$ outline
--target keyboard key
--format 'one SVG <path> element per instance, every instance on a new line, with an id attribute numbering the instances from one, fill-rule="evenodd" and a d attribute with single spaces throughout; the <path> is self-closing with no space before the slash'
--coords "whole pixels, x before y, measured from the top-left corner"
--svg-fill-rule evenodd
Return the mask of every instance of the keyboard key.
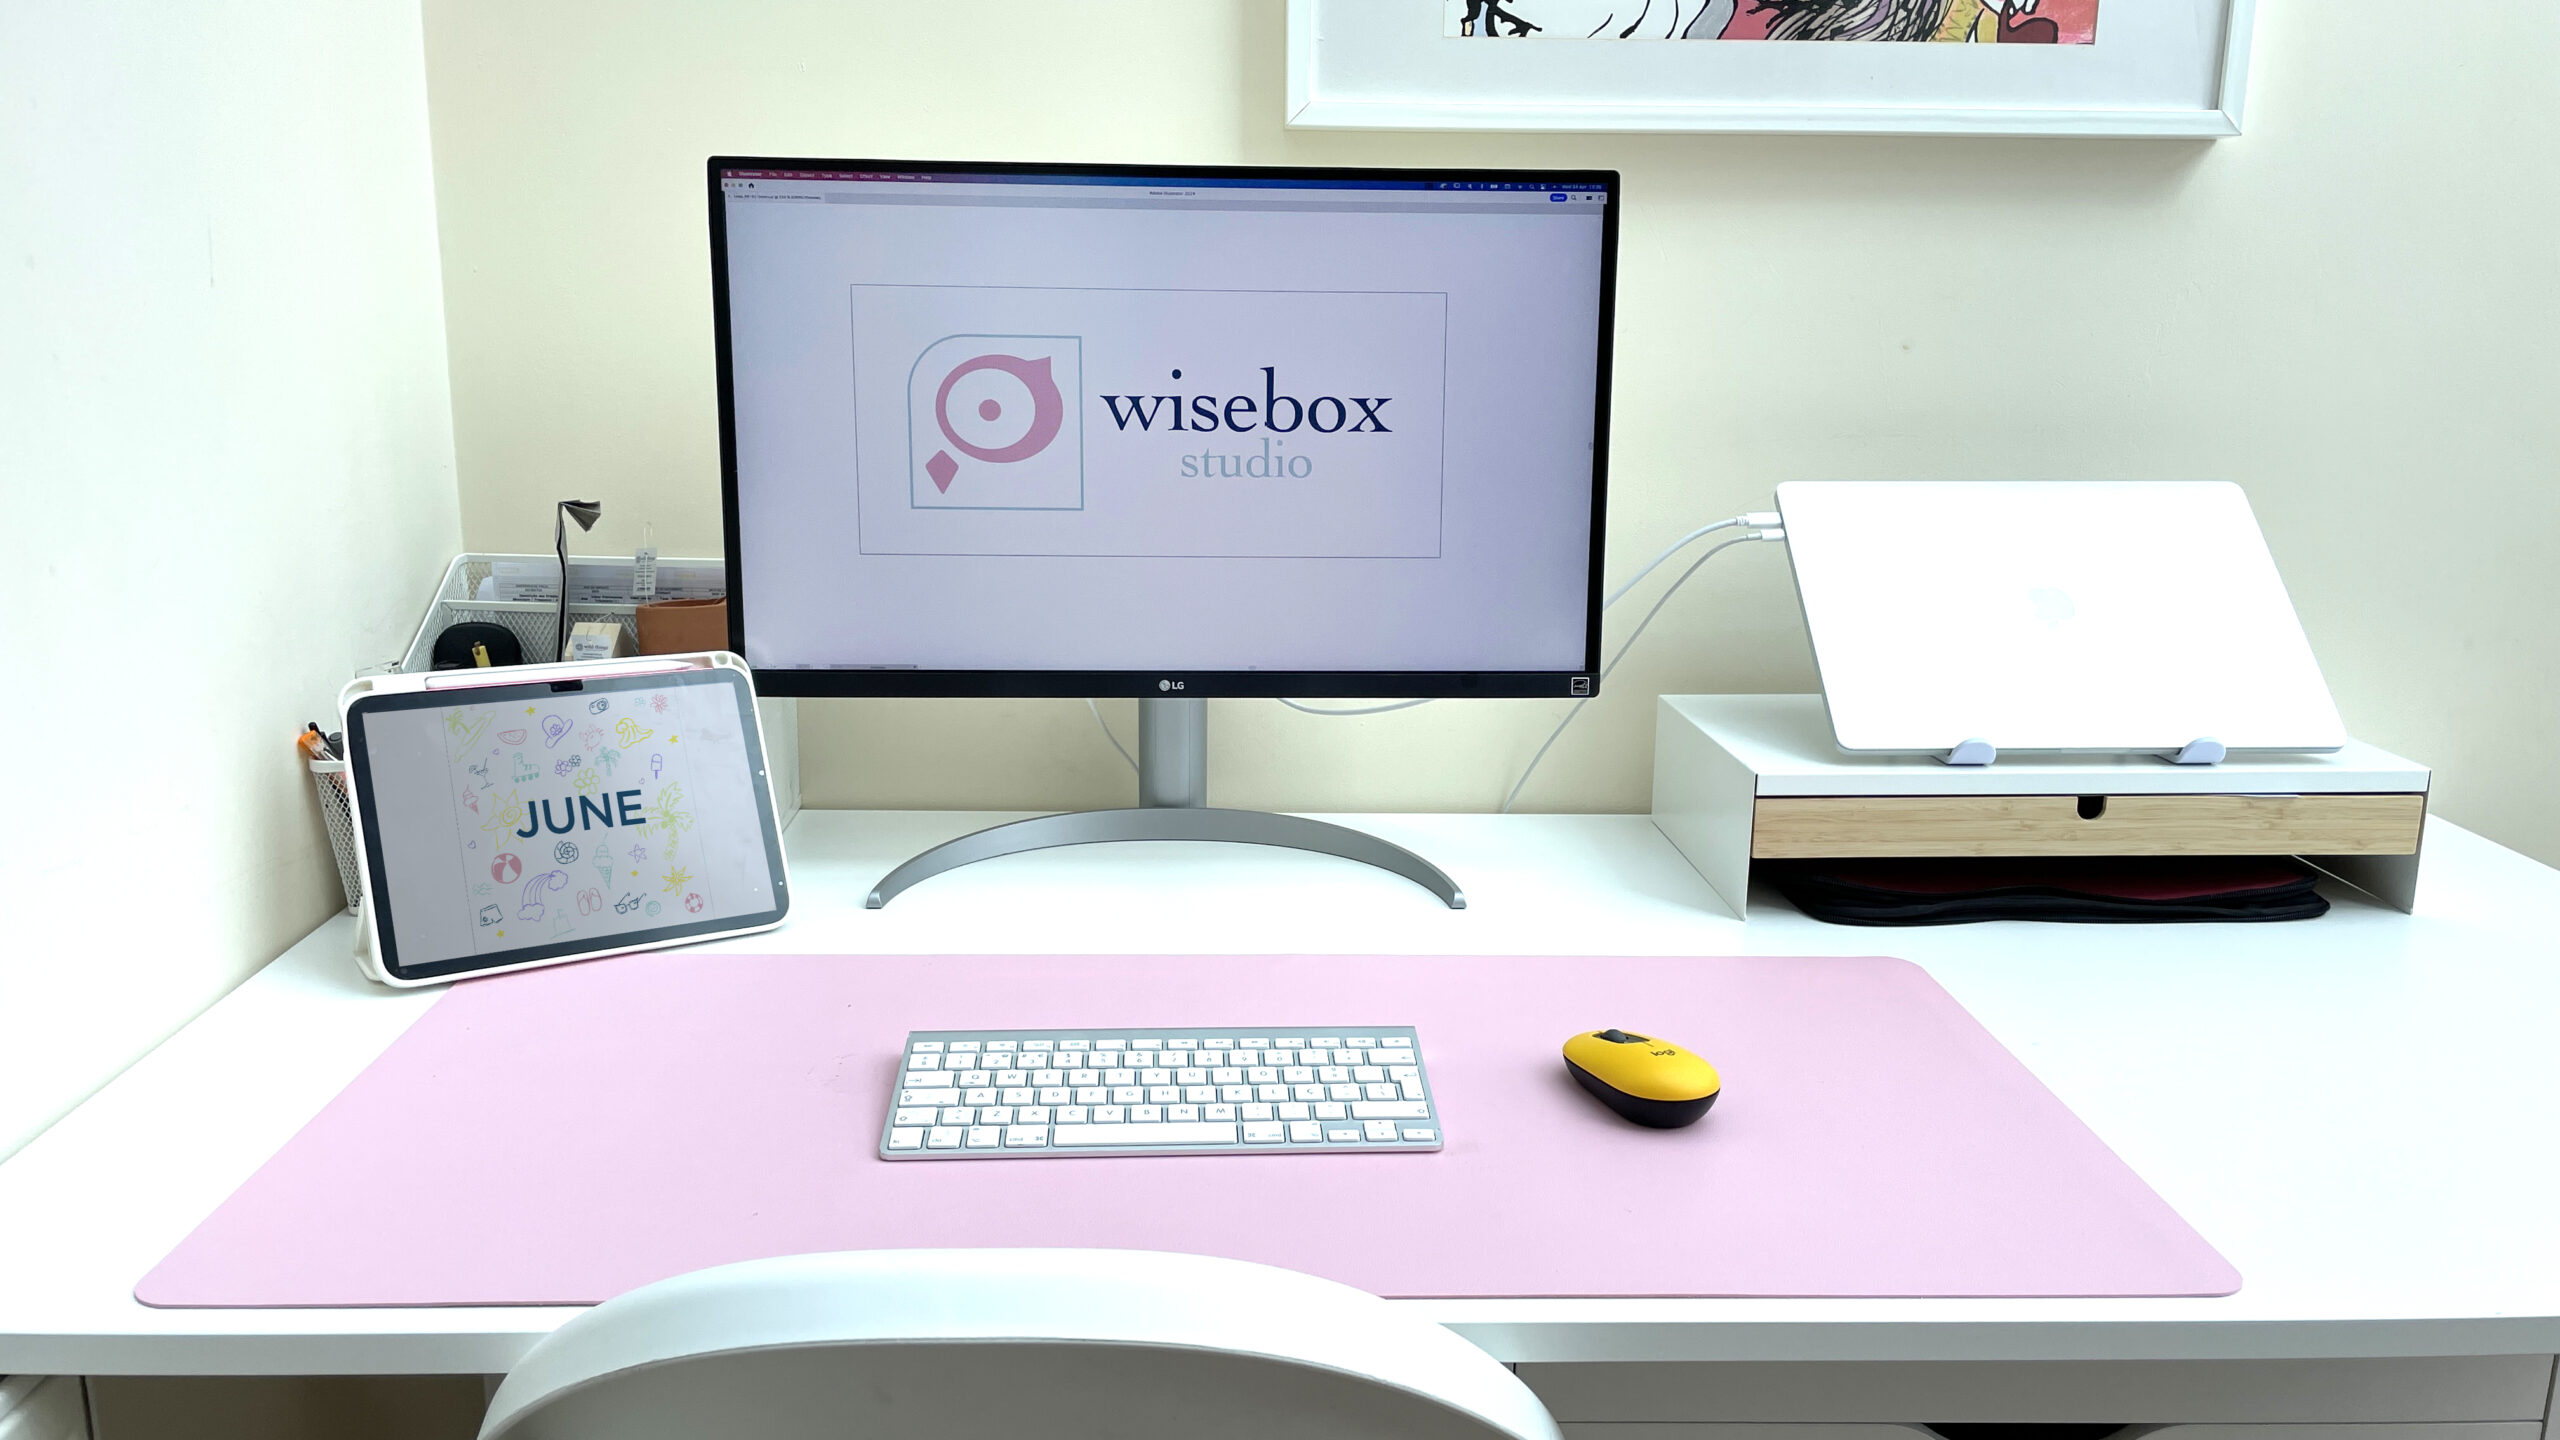
<path id="1" fill-rule="evenodd" d="M 1374 1037 L 1352 1036 L 1345 1039 L 1344 1043 L 1349 1047 L 1363 1050 L 1376 1047 L 1379 1041 Z"/>
<path id="2" fill-rule="evenodd" d="M 1215 1121 L 1232 1121 L 1237 1119 L 1237 1107 L 1231 1104 L 1214 1104 L 1202 1108 L 1201 1119 Z"/>
<path id="3" fill-rule="evenodd" d="M 1181 1098 L 1186 1102 L 1196 1104 L 1208 1103 L 1218 1098 L 1216 1087 L 1205 1084 L 1183 1086 Z"/>
<path id="4" fill-rule="evenodd" d="M 1315 1104 L 1313 1108 L 1314 1118 L 1320 1121 L 1339 1121 L 1350 1118 L 1345 1104 L 1341 1102 L 1329 1101 Z"/>
<path id="5" fill-rule="evenodd" d="M 896 1110 L 892 1123 L 896 1126 L 929 1126 L 935 1122 L 935 1109 L 929 1107 L 900 1108 Z"/>
<path id="6" fill-rule="evenodd" d="M 1011 1087 L 1019 1087 L 1028 1083 L 1025 1073 L 1017 1068 L 998 1071 L 993 1082 L 998 1088 Z"/>
<path id="7" fill-rule="evenodd" d="M 1331 1143 L 1356 1143 L 1362 1139 L 1362 1131 L 1358 1126 L 1331 1126 L 1325 1130 L 1326 1140 Z"/>
<path id="8" fill-rule="evenodd" d="M 990 1086 L 992 1083 L 992 1072 L 984 1070 L 965 1070 L 954 1076 L 946 1069 L 946 1082 L 964 1089 Z"/>
<path id="9" fill-rule="evenodd" d="M 1169 1040 L 1165 1043 L 1165 1048 L 1169 1050 L 1194 1050 L 1199 1049 L 1197 1038 L 1177 1038 Z"/>
<path id="10" fill-rule="evenodd" d="M 1251 1122 L 1263 1122 L 1272 1120 L 1274 1112 L 1272 1105 L 1265 1103 L 1247 1103 L 1237 1107 L 1243 1120 Z"/>
<path id="11" fill-rule="evenodd" d="M 1304 1120 L 1289 1123 L 1290 1142 L 1302 1144 L 1322 1143 L 1322 1128 L 1314 1122 Z"/>
<path id="12" fill-rule="evenodd" d="M 1278 1118 L 1284 1121 L 1304 1121 L 1310 1119 L 1310 1108 L 1305 1102 L 1285 1102 L 1276 1106 Z"/>
<path id="13" fill-rule="evenodd" d="M 1047 1087 L 1039 1090 L 1036 1097 L 1037 1103 L 1044 1105 L 1063 1105 L 1071 1102 L 1072 1094 L 1071 1089 L 1064 1087 Z"/>
<path id="14" fill-rule="evenodd" d="M 1036 1148 L 1046 1146 L 1049 1142 L 1050 1128 L 1044 1124 L 1015 1124 L 1005 1131 L 1003 1144 L 1007 1148 Z"/>
<path id="15" fill-rule="evenodd" d="M 1392 1083 L 1384 1081 L 1365 1085 L 1361 1087 L 1363 1098 L 1378 1101 L 1395 1100 L 1401 1098 L 1399 1087 Z"/>
<path id="16" fill-rule="evenodd" d="M 1124 1107 L 1116 1105 L 1103 1105 L 1092 1108 L 1092 1123 L 1101 1124 L 1110 1124 L 1123 1123 L 1126 1118 Z"/>
<path id="17" fill-rule="evenodd" d="M 996 1091 L 988 1086 L 964 1090 L 959 1097 L 960 1103 L 975 1105 L 988 1105 L 998 1103 Z"/>
<path id="18" fill-rule="evenodd" d="M 1015 1125 L 1044 1125 L 1050 1123 L 1052 1113 L 1050 1107 L 1035 1105 L 1015 1107 L 1014 1120 Z"/>
<path id="19" fill-rule="evenodd" d="M 1060 1049 L 1064 1051 L 1074 1051 L 1081 1052 L 1090 1050 L 1092 1046 L 1092 1041 L 1081 1039 L 1060 1041 Z"/>
<path id="20" fill-rule="evenodd" d="M 916 1150 L 922 1148 L 923 1142 L 926 1132 L 924 1128 L 902 1127 L 891 1129 L 888 1147 L 892 1150 Z"/>
<path id="21" fill-rule="evenodd" d="M 981 1042 L 972 1040 L 950 1042 L 947 1047 L 947 1053 L 970 1052 L 978 1052 L 981 1048 Z"/>
<path id="22" fill-rule="evenodd" d="M 1250 1122 L 1243 1125 L 1243 1141 L 1248 1144 L 1270 1144 L 1282 1142 L 1285 1138 L 1285 1126 L 1276 1122 Z"/>
<path id="23" fill-rule="evenodd" d="M 977 1123 L 982 1126 L 1012 1124 L 1014 1119 L 1013 1107 L 999 1105 L 981 1108 L 977 1118 Z"/>
<path id="24" fill-rule="evenodd" d="M 1401 1138 L 1407 1142 L 1436 1142 L 1438 1138 L 1437 1130 L 1429 1127 L 1408 1127 L 1401 1128 Z"/>
<path id="25" fill-rule="evenodd" d="M 1337 1101 L 1348 1101 L 1362 1098 L 1361 1089 L 1357 1084 L 1347 1083 L 1333 1083 L 1326 1087 L 1326 1098 Z"/>
<path id="26" fill-rule="evenodd" d="M 1001 1127 L 984 1125 L 971 1127 L 966 1133 L 965 1148 L 976 1149 L 990 1149 L 998 1147 L 1003 1133 Z"/>
<path id="27" fill-rule="evenodd" d="M 1139 1083 L 1151 1087 L 1167 1086 L 1174 1083 L 1172 1071 L 1168 1069 L 1153 1068 L 1141 1070 Z"/>
<path id="28" fill-rule="evenodd" d="M 1428 1119 L 1430 1114 L 1429 1107 L 1423 1101 L 1363 1101 L 1354 1103 L 1350 1108 L 1352 1117 L 1363 1120 L 1389 1120 Z"/>
<path id="29" fill-rule="evenodd" d="M 1183 1125 L 1155 1124 L 1086 1125 L 1053 1131 L 1056 1144 L 1063 1146 L 1182 1146 L 1229 1145 L 1238 1143 L 1238 1126 L 1232 1123 L 1216 1123 L 1203 1121 Z"/>
<path id="30" fill-rule="evenodd" d="M 1289 1099 L 1289 1087 L 1277 1083 L 1254 1086 L 1255 1098 L 1262 1101 L 1273 1102 Z"/>
<path id="31" fill-rule="evenodd" d="M 973 1108 L 965 1105 L 956 1105 L 943 1108 L 938 1114 L 938 1123 L 953 1126 L 963 1126 L 973 1123 L 975 1112 Z"/>
<path id="32" fill-rule="evenodd" d="M 1055 1124 L 1077 1124 L 1088 1123 L 1092 1114 L 1087 1106 L 1070 1105 L 1057 1108 L 1054 1113 Z"/>
<path id="33" fill-rule="evenodd" d="M 962 1102 L 961 1092 L 946 1088 L 909 1088 L 900 1090 L 897 1103 L 901 1107 L 923 1106 L 934 1107 Z"/>
<path id="34" fill-rule="evenodd" d="M 1409 1049 L 1382 1049 L 1371 1050 L 1368 1056 L 1370 1063 L 1386 1066 L 1414 1066 L 1416 1062 L 1415 1053 Z"/>
<path id="35" fill-rule="evenodd" d="M 1319 1036 L 1309 1038 L 1308 1045 L 1318 1048 L 1331 1049 L 1340 1046 L 1343 1042 L 1341 1036 Z"/>
<path id="36" fill-rule="evenodd" d="M 1316 1077 L 1318 1081 L 1329 1084 L 1348 1082 L 1352 1078 L 1349 1068 L 1343 1065 L 1328 1065 L 1319 1067 Z"/>
<path id="37" fill-rule="evenodd" d="M 1043 1039 L 1041 1040 L 1030 1040 L 1023 1042 L 1022 1048 L 1026 1051 L 1050 1051 L 1056 1049 L 1056 1041 Z"/>
<path id="38" fill-rule="evenodd" d="M 1152 1104 L 1129 1107 L 1128 1118 L 1130 1123 L 1139 1124 L 1160 1123 L 1163 1119 L 1162 1107 Z"/>
<path id="39" fill-rule="evenodd" d="M 1426 1098 L 1424 1087 L 1419 1079 L 1398 1082 L 1403 1098 L 1409 1100 L 1422 1100 Z"/>
<path id="40" fill-rule="evenodd" d="M 1161 1105 L 1179 1102 L 1183 1097 L 1179 1088 L 1171 1085 L 1158 1085 L 1147 1088 L 1145 1099 L 1152 1104 Z"/>
<path id="41" fill-rule="evenodd" d="M 910 1046 L 911 1052 L 917 1054 L 926 1054 L 939 1055 L 945 1050 L 944 1042 L 936 1041 L 918 1041 Z"/>
<path id="42" fill-rule="evenodd" d="M 1004 1089 L 999 1098 L 999 1103 L 1009 1105 L 1034 1104 L 1035 1091 L 1032 1087 L 1017 1086 Z"/>
<path id="43" fill-rule="evenodd" d="M 985 1042 L 984 1049 L 988 1052 L 1016 1052 L 1019 1048 L 1018 1042 L 1011 1040 L 994 1040 Z"/>
<path id="44" fill-rule="evenodd" d="M 1127 1044 L 1126 1040 L 1115 1038 L 1094 1041 L 1094 1049 L 1104 1051 L 1116 1051 L 1125 1049 Z"/>
<path id="45" fill-rule="evenodd" d="M 1229 1084 L 1217 1087 L 1217 1098 L 1221 1101 L 1232 1104 L 1245 1102 L 1254 1098 L 1254 1088 L 1241 1084 Z"/>
<path id="46" fill-rule="evenodd" d="M 1190 1123 L 1199 1121 L 1203 1118 L 1199 1106 L 1186 1104 L 1167 1106 L 1164 1117 L 1166 1123 Z"/>
<path id="47" fill-rule="evenodd" d="M 1308 1083 L 1291 1086 L 1290 1098 L 1299 1101 L 1315 1101 L 1327 1098 L 1324 1087 L 1318 1084 Z"/>
<path id="48" fill-rule="evenodd" d="M 1144 1090 L 1134 1085 L 1114 1086 L 1109 1097 L 1111 1103 L 1125 1105 L 1143 1103 L 1146 1098 Z"/>
<path id="49" fill-rule="evenodd" d="M 908 1057 L 905 1064 L 906 1070 L 910 1072 L 929 1072 L 942 1070 L 942 1057 L 938 1054 L 916 1054 Z"/>
<path id="50" fill-rule="evenodd" d="M 1380 1119 L 1363 1122 L 1362 1130 L 1365 1140 L 1372 1142 L 1394 1142 L 1398 1137 L 1398 1128 L 1394 1121 Z"/>
<path id="51" fill-rule="evenodd" d="M 1134 1039 L 1129 1042 L 1129 1049 L 1145 1051 L 1160 1050 L 1163 1045 L 1162 1039 L 1150 1038 Z"/>
<path id="52" fill-rule="evenodd" d="M 1388 1078 L 1385 1070 L 1381 1067 L 1370 1065 L 1362 1065 L 1353 1067 L 1351 1079 L 1362 1084 L 1385 1082 Z"/>
<path id="53" fill-rule="evenodd" d="M 963 1131 L 958 1127 L 937 1127 L 928 1131 L 927 1146 L 932 1149 L 953 1149 L 960 1147 Z"/>

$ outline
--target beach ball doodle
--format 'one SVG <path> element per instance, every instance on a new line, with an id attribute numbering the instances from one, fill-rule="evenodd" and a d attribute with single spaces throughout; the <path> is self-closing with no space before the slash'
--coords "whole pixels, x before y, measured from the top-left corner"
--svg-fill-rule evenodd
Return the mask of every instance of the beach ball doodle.
<path id="1" fill-rule="evenodd" d="M 580 847 L 572 841 L 564 839 L 556 844 L 554 850 L 555 862 L 563 865 L 574 864 L 580 854 Z"/>
<path id="2" fill-rule="evenodd" d="M 542 716 L 541 726 L 546 742 L 546 747 L 555 747 L 570 731 L 570 722 L 564 717 L 556 715 Z"/>
<path id="3" fill-rule="evenodd" d="M 698 913 L 703 909 L 704 903 L 703 899 L 698 892 L 688 892 L 684 898 L 685 907 L 690 912 Z"/>
<path id="4" fill-rule="evenodd" d="M 590 713 L 597 714 L 602 714 L 608 709 L 609 703 L 608 699 L 602 698 L 596 698 L 589 702 Z"/>
<path id="5" fill-rule="evenodd" d="M 511 852 L 499 853 L 491 865 L 490 870 L 493 879 L 500 884 L 512 883 L 522 874 L 522 863 L 519 857 Z"/>
<path id="6" fill-rule="evenodd" d="M 504 731 L 498 732 L 498 739 L 508 746 L 520 746 L 525 742 L 528 732 L 521 728 L 515 728 Z"/>

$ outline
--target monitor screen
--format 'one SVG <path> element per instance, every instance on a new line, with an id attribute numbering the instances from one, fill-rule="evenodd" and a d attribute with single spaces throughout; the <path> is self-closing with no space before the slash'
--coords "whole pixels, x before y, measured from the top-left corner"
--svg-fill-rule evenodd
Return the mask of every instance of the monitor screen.
<path id="1" fill-rule="evenodd" d="M 1595 668 L 1617 186 L 1615 173 L 992 166 L 715 158 L 709 168 L 732 634 L 768 694 L 1562 695 L 1588 693 Z"/>

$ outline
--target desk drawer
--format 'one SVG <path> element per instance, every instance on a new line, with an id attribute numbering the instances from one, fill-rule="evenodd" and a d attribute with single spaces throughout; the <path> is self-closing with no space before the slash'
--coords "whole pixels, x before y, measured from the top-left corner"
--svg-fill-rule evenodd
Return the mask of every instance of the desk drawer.
<path id="1" fill-rule="evenodd" d="M 1762 796 L 1754 802 L 1751 856 L 1755 859 L 1994 856 L 1999 855 L 2403 855 L 2416 853 L 2426 800 L 2419 792 L 2293 795 Z"/>
<path id="2" fill-rule="evenodd" d="M 2554 1367 L 2548 1356 L 2221 1361 L 1523 1363 L 1516 1370 L 1560 1422 L 1811 1422 L 1919 1425 L 1939 1423 L 2218 1424 L 2542 1421 Z M 2502 1433 L 2479 1432 L 2483 1440 L 2510 1440 Z M 2224 1440 L 2207 1429 L 2192 1440 Z M 2403 1440 L 2374 1431 L 2373 1440 Z"/>

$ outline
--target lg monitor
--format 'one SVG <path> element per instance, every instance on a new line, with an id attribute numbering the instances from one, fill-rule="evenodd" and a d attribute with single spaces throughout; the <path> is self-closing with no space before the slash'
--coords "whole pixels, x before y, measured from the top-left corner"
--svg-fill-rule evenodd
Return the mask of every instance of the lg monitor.
<path id="1" fill-rule="evenodd" d="M 1142 795 L 1162 808 L 1200 808 L 1206 697 L 1587 696 L 1596 684 L 1618 186 L 1615 172 L 1147 167 L 713 157 L 708 178 L 731 637 L 768 695 L 1134 696 L 1189 704 L 1142 708 Z"/>

